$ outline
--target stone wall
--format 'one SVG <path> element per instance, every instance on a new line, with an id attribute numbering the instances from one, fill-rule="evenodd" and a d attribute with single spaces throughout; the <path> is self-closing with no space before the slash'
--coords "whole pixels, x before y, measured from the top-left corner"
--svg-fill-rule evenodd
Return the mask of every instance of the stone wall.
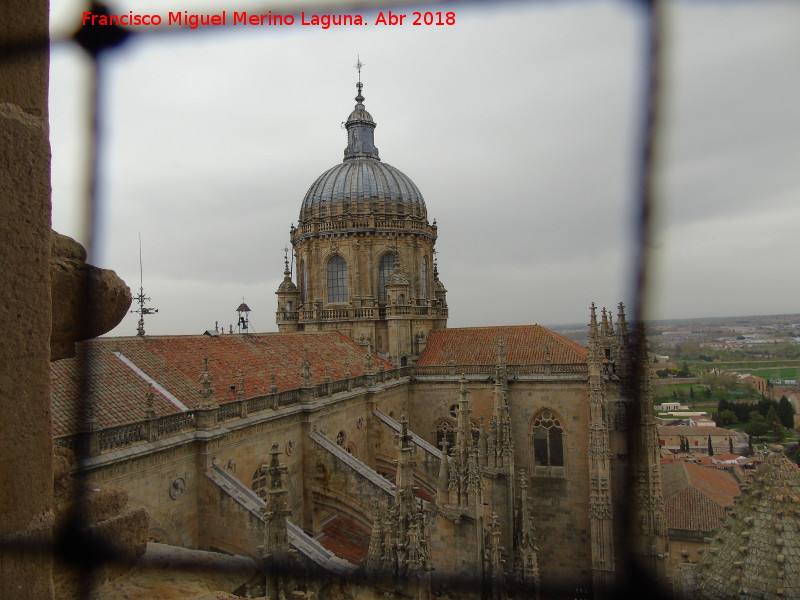
<path id="1" fill-rule="evenodd" d="M 376 449 L 394 458 L 393 436 L 382 422 L 375 424 L 374 407 L 381 406 L 392 412 L 400 412 L 407 403 L 408 379 L 386 382 L 265 412 L 241 419 L 222 422 L 206 429 L 186 431 L 172 437 L 135 445 L 92 457 L 85 462 L 84 469 L 94 482 L 113 485 L 128 490 L 132 504 L 146 506 L 151 518 L 151 540 L 193 548 L 233 551 L 237 547 L 252 557 L 254 551 L 249 542 L 237 544 L 228 531 L 240 510 L 222 508 L 221 491 L 205 474 L 213 463 L 251 490 L 267 484 L 267 478 L 259 473 L 274 442 L 281 451 L 280 461 L 289 469 L 283 483 L 289 492 L 290 520 L 309 532 L 317 533 L 324 518 L 337 511 L 346 514 L 367 528 L 372 525 L 371 500 L 377 497 L 373 486 L 310 438 L 314 434 L 323 435 L 369 467 L 374 469 Z M 250 531 L 246 518 L 241 526 Z"/>
<path id="2" fill-rule="evenodd" d="M 2 313 L 3 333 L 0 348 L 0 382 L 2 413 L 0 420 L 0 538 L 5 543 L 23 542 L 44 544 L 40 553 L 3 552 L 0 562 L 0 598 L 41 599 L 52 598 L 52 563 L 46 548 L 50 538 L 53 514 L 53 458 L 50 410 L 49 367 L 51 324 L 50 282 L 50 151 L 48 137 L 48 3 L 43 1 L 9 0 L 0 4 L 0 37 L 5 45 L 25 44 L 30 50 L 0 60 L 0 143 L 4 156 L 0 164 L 0 288 L 3 292 Z"/>
<path id="3" fill-rule="evenodd" d="M 520 378 L 509 385 L 509 394 L 516 469 L 525 469 L 529 477 L 529 487 L 539 542 L 539 565 L 543 578 L 543 585 L 591 588 L 591 533 L 588 507 L 589 503 L 588 440 L 589 405 L 586 381 L 578 376 L 555 376 L 529 379 Z M 420 378 L 412 385 L 410 401 L 412 420 L 410 428 L 431 443 L 436 443 L 435 424 L 438 420 L 450 418 L 451 405 L 458 403 L 458 375 L 443 377 Z M 531 420 L 538 411 L 547 407 L 559 416 L 563 426 L 564 468 L 535 469 L 531 440 Z M 479 424 L 482 416 L 488 425 L 494 403 L 494 385 L 487 375 L 470 375 L 466 384 L 473 423 Z M 495 506 L 494 510 L 502 517 L 507 511 L 504 506 Z"/>

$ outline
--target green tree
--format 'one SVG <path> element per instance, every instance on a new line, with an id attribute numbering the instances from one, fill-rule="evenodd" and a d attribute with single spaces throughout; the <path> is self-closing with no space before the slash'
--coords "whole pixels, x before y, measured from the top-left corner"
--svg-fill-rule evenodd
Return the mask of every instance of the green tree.
<path id="1" fill-rule="evenodd" d="M 765 420 L 768 427 L 775 439 L 775 441 L 779 441 L 783 439 L 783 431 L 784 429 L 778 416 L 775 406 L 770 406 L 766 415 Z"/>
<path id="2" fill-rule="evenodd" d="M 695 396 L 694 392 L 693 387 L 690 387 L 689 389 L 689 393 L 690 399 L 694 400 Z"/>
<path id="3" fill-rule="evenodd" d="M 712 443 L 711 437 L 709 434 L 708 439 L 708 455 L 712 457 L 714 456 L 713 446 Z"/>
<path id="4" fill-rule="evenodd" d="M 682 378 L 687 378 L 692 376 L 690 369 L 686 361 L 683 361 L 679 370 L 677 371 L 676 376 Z"/>
<path id="5" fill-rule="evenodd" d="M 717 423 L 720 425 L 728 425 L 735 424 L 739 422 L 736 413 L 730 410 L 723 410 L 718 412 L 717 419 Z"/>
<path id="6" fill-rule="evenodd" d="M 744 431 L 752 438 L 760 438 L 767 434 L 770 430 L 770 429 L 763 415 L 756 410 L 751 411 L 749 420 L 744 427 Z"/>
<path id="7" fill-rule="evenodd" d="M 795 412 L 791 402 L 783 395 L 777 405 L 776 411 L 781 424 L 786 428 L 791 430 L 794 426 L 794 416 Z"/>

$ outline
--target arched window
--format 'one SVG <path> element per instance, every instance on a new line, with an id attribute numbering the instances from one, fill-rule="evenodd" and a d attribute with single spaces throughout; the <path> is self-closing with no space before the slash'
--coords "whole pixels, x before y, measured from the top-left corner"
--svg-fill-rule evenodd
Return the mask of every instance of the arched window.
<path id="1" fill-rule="evenodd" d="M 379 295 L 378 297 L 379 301 L 386 301 L 386 291 L 385 286 L 394 270 L 395 266 L 395 255 L 391 253 L 387 253 L 382 256 L 379 265 Z"/>
<path id="2" fill-rule="evenodd" d="M 422 298 L 427 299 L 428 297 L 428 271 L 427 258 L 423 257 L 421 262 L 420 275 L 420 294 Z"/>
<path id="3" fill-rule="evenodd" d="M 440 420 L 436 425 L 436 444 L 437 448 L 442 449 L 442 441 L 447 438 L 447 443 L 448 453 L 455 444 L 456 436 L 455 428 L 452 422 L 445 420 Z"/>
<path id="4" fill-rule="evenodd" d="M 532 426 L 532 433 L 535 466 L 564 466 L 563 443 L 563 429 L 560 422 L 560 418 L 552 411 L 545 409 L 534 415 Z"/>
<path id="5" fill-rule="evenodd" d="M 328 302 L 345 302 L 349 300 L 348 283 L 348 273 L 347 264 L 343 257 L 337 255 L 332 257 L 327 264 L 327 276 Z"/>

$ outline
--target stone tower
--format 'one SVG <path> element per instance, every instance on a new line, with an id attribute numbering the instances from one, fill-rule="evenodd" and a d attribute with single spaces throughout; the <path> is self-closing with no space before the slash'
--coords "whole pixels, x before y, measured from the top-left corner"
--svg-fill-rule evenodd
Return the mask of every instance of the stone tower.
<path id="1" fill-rule="evenodd" d="M 447 326 L 446 290 L 439 280 L 434 258 L 434 247 L 437 236 L 437 225 L 428 223 L 426 207 L 419 189 L 403 172 L 381 161 L 374 139 L 375 122 L 364 106 L 363 85 L 359 80 L 355 107 L 345 123 L 348 141 L 343 162 L 324 172 L 310 187 L 302 203 L 298 225 L 290 231 L 295 267 L 295 283 L 291 279 L 288 268 L 278 292 L 277 323 L 281 332 L 338 330 L 364 346 L 388 356 L 396 365 L 410 364 L 424 348 L 429 331 Z"/>

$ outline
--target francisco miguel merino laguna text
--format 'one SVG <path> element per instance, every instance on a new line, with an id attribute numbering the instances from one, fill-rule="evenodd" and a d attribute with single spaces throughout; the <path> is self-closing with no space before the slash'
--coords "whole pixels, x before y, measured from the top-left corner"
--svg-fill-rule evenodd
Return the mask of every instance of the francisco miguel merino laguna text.
<path id="1" fill-rule="evenodd" d="M 255 14 L 244 12 L 232 12 L 232 19 L 229 19 L 228 11 L 212 14 L 192 14 L 187 11 L 171 12 L 167 13 L 166 24 L 160 14 L 137 14 L 132 11 L 126 14 L 116 14 L 106 15 L 85 11 L 82 15 L 82 24 L 97 26 L 175 26 L 196 29 L 200 27 L 233 25 L 272 26 L 290 26 L 294 25 L 315 26 L 325 29 L 335 26 L 368 25 L 370 24 L 395 26 L 400 25 L 454 25 L 456 21 L 455 12 L 412 12 L 410 15 L 391 11 L 379 12 L 372 23 L 366 21 L 362 15 L 354 14 L 316 14 L 301 12 L 299 18 L 289 14 L 274 14 L 270 11 L 265 14 Z"/>

